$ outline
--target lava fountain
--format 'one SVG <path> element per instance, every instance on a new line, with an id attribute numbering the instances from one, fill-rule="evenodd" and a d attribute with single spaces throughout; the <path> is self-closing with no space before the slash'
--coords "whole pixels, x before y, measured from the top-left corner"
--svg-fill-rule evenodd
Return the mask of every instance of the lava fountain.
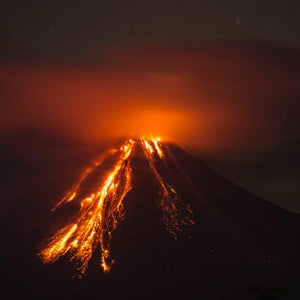
<path id="1" fill-rule="evenodd" d="M 142 147 L 150 168 L 158 183 L 160 191 L 160 196 L 158 206 L 161 212 L 165 228 L 176 240 L 178 235 L 185 232 L 185 227 L 194 224 L 192 217 L 193 213 L 189 206 L 184 202 L 174 188 L 169 183 L 164 180 L 156 166 L 154 161 L 159 160 L 166 164 L 165 154 L 161 145 L 160 138 L 143 138 L 138 139 L 131 139 L 127 140 L 117 149 L 112 149 L 106 153 L 90 167 L 86 168 L 78 181 L 68 193 L 53 207 L 52 212 L 61 206 L 78 198 L 78 193 L 84 180 L 90 176 L 101 163 L 107 158 L 112 155 L 117 155 L 117 159 L 111 170 L 106 176 L 104 183 L 100 184 L 95 190 L 90 191 L 88 195 L 80 199 L 80 208 L 77 215 L 72 221 L 60 229 L 48 240 L 46 245 L 38 254 L 41 259 L 44 263 L 52 263 L 58 260 L 63 255 L 69 254 L 70 259 L 77 262 L 79 272 L 84 274 L 88 266 L 88 264 L 94 252 L 98 248 L 101 252 L 101 260 L 100 265 L 105 273 L 109 272 L 114 261 L 111 257 L 110 252 L 110 242 L 112 234 L 124 216 L 124 210 L 123 201 L 125 197 L 132 188 L 131 177 L 132 173 L 131 160 L 135 154 L 135 147 L 139 146 Z"/>

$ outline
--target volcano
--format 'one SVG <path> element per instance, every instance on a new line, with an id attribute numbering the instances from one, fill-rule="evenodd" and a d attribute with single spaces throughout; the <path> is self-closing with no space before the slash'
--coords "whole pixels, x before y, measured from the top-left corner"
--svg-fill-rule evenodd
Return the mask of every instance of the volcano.
<path id="1" fill-rule="evenodd" d="M 275 206 L 253 195 L 214 172 L 199 159 L 194 157 L 175 144 L 161 142 L 159 138 L 127 139 L 106 152 L 97 160 L 86 168 L 79 179 L 65 196 L 52 209 L 52 217 L 55 229 L 50 237 L 42 243 L 38 255 L 45 264 L 44 274 L 54 282 L 52 297 L 60 297 L 65 299 L 69 297 L 87 299 L 100 297 L 105 299 L 132 298 L 153 298 L 202 297 L 206 299 L 251 299 L 256 295 L 270 292 L 275 298 L 283 286 L 285 300 L 294 293 L 299 269 L 299 242 L 300 220 L 299 216 Z"/>

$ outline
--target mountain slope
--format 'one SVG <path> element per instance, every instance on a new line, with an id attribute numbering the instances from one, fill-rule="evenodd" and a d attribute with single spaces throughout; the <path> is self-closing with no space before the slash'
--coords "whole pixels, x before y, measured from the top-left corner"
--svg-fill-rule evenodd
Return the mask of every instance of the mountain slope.
<path id="1" fill-rule="evenodd" d="M 125 201 L 127 216 L 116 237 L 112 249 L 120 249 L 121 254 L 117 261 L 130 261 L 126 266 L 125 262 L 122 270 L 137 269 L 132 279 L 124 286 L 130 286 L 135 279 L 142 276 L 140 289 L 168 296 L 202 295 L 206 299 L 219 299 L 228 293 L 225 299 L 244 298 L 251 297 L 251 290 L 247 291 L 247 287 L 253 284 L 261 284 L 272 287 L 283 286 L 287 292 L 286 297 L 291 296 L 295 291 L 297 271 L 299 267 L 299 243 L 296 238 L 299 234 L 300 223 L 299 216 L 278 208 L 238 187 L 210 169 L 201 161 L 191 156 L 175 145 L 165 145 L 166 163 L 157 160 L 157 167 L 165 180 L 175 187 L 184 200 L 189 202 L 194 212 L 195 225 L 190 228 L 190 239 L 183 238 L 176 242 L 159 229 L 164 226 L 157 218 L 153 204 L 153 198 L 157 192 L 149 183 L 137 185 Z M 124 239 L 128 234 L 134 242 L 130 244 L 129 249 L 123 252 L 118 240 Z M 137 171 L 136 178 L 150 178 L 151 174 L 136 166 L 132 168 Z M 116 274 L 122 274 L 121 270 L 116 266 Z M 139 215 L 135 223 L 133 215 Z M 121 255 L 127 253 L 126 258 Z"/>
<path id="2" fill-rule="evenodd" d="M 272 205 L 230 182 L 213 171 L 200 160 L 192 156 L 176 145 L 159 143 L 164 155 L 162 159 L 154 150 L 150 162 L 142 143 L 138 143 L 134 148 L 131 156 L 124 160 L 124 167 L 131 167 L 131 188 L 123 200 L 124 214 L 111 238 L 111 255 L 115 262 L 112 266 L 110 273 L 106 274 L 100 269 L 101 259 L 101 249 L 97 247 L 89 263 L 86 275 L 82 279 L 74 278 L 76 262 L 69 262 L 68 254 L 60 258 L 56 263 L 43 265 L 35 255 L 37 245 L 40 237 L 50 228 L 57 228 L 73 219 L 80 208 L 80 201 L 75 199 L 60 207 L 50 215 L 35 208 L 36 213 L 24 214 L 22 219 L 28 228 L 39 228 L 39 232 L 29 231 L 17 237 L 7 232 L 4 236 L 17 254 L 13 266 L 27 266 L 12 276 L 8 271 L 5 280 L 11 283 L 11 292 L 40 299 L 99 299 L 148 299 L 198 298 L 207 299 L 255 299 L 264 293 L 275 299 L 295 299 L 294 295 L 297 291 L 299 268 L 298 254 L 300 249 L 298 240 L 300 225 L 299 216 Z M 195 224 L 187 223 L 182 232 L 177 232 L 177 241 L 169 231 L 164 218 L 166 213 L 161 207 L 162 187 L 153 169 L 154 167 L 164 184 L 173 187 L 183 203 L 178 202 L 180 214 L 175 216 L 175 221 L 192 219 Z M 77 196 L 84 195 L 101 181 L 115 162 L 116 157 L 112 156 L 96 168 L 82 184 Z M 17 233 L 17 225 L 11 229 L 12 233 Z M 20 284 L 20 290 L 15 289 L 16 283 Z M 188 205 L 193 213 L 189 215 Z M 22 206 L 27 213 L 29 208 Z"/>

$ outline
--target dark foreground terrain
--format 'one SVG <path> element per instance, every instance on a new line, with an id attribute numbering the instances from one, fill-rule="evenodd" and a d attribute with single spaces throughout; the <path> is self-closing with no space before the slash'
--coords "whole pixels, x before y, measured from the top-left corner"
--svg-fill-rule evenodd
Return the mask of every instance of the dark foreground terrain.
<path id="1" fill-rule="evenodd" d="M 2 299 L 8 291 L 9 298 L 52 299 L 215 299 L 299 299 L 300 249 L 300 216 L 276 207 L 253 195 L 225 179 L 206 166 L 201 160 L 193 157 L 175 145 L 164 145 L 167 155 L 167 166 L 157 162 L 157 167 L 166 180 L 176 188 L 181 197 L 191 205 L 196 223 L 190 230 L 190 238 L 181 237 L 176 241 L 164 230 L 157 206 L 158 189 L 145 159 L 141 153 L 132 161 L 133 177 L 133 188 L 124 200 L 126 215 L 119 227 L 114 233 L 112 244 L 112 255 L 116 262 L 110 274 L 104 275 L 99 266 L 99 253 L 95 253 L 86 276 L 80 279 L 75 276 L 75 266 L 65 258 L 52 265 L 43 265 L 36 255 L 41 242 L 63 219 L 69 217 L 76 212 L 74 208 L 65 209 L 51 214 L 50 209 L 77 177 L 82 168 L 95 153 L 84 150 L 74 150 L 75 146 L 62 144 L 56 140 L 56 146 L 48 147 L 43 141 L 38 143 L 37 151 L 32 150 L 30 155 L 22 156 L 3 148 L 1 155 L 2 170 L 1 179 L 1 269 Z"/>

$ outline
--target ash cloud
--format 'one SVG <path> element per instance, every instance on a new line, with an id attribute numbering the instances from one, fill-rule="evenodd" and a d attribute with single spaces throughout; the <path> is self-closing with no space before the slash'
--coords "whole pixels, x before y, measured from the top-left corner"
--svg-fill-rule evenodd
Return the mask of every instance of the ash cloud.
<path id="1" fill-rule="evenodd" d="M 237 43 L 208 43 L 184 45 L 180 44 L 133 46 L 112 51 L 101 58 L 95 58 L 93 63 L 86 64 L 57 62 L 50 63 L 42 60 L 2 63 L 0 70 L 1 84 L 0 88 L 1 104 L 0 131 L 5 132 L 34 127 L 88 142 L 93 142 L 109 137 L 149 134 L 159 135 L 166 139 L 202 149 L 271 148 L 281 143 L 299 139 L 299 122 L 297 116 L 299 109 L 299 83 L 300 67 L 299 51 L 278 46 L 235 42 Z"/>

